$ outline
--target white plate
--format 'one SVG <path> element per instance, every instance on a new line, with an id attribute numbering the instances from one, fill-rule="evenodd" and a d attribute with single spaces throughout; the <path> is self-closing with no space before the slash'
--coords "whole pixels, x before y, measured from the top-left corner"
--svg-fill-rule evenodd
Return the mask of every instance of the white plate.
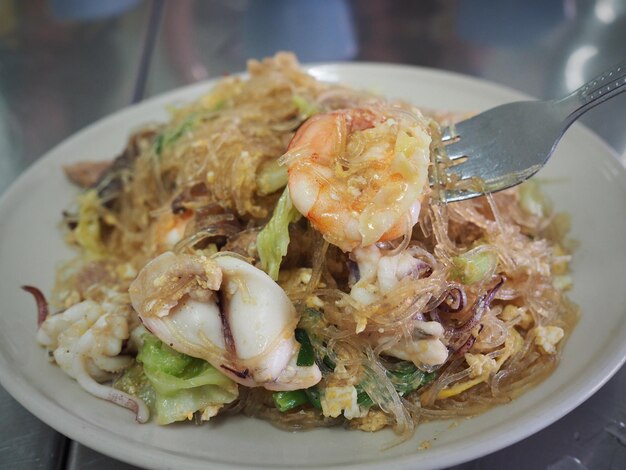
<path id="1" fill-rule="evenodd" d="M 623 285 L 626 267 L 626 172 L 609 150 L 594 134 L 576 125 L 567 134 L 548 166 L 539 173 L 545 177 L 559 177 L 564 181 L 545 187 L 559 209 L 573 214 L 573 236 L 582 242 L 573 262 L 575 286 L 571 296 L 582 308 L 583 316 L 565 348 L 561 365 L 546 381 L 514 401 L 451 428 L 450 423 L 434 423 L 420 426 L 413 440 L 385 451 L 380 449 L 393 438 L 389 432 L 371 434 L 332 428 L 300 433 L 285 433 L 262 421 L 237 417 L 198 427 L 189 424 L 164 427 L 136 424 L 130 412 L 88 395 L 74 381 L 46 361 L 44 352 L 35 342 L 35 308 L 33 300 L 18 287 L 30 283 L 50 292 L 56 263 L 71 256 L 71 252 L 64 244 L 58 226 L 61 213 L 77 192 L 64 178 L 61 165 L 72 162 L 113 157 L 121 150 L 130 132 L 147 122 L 166 119 L 165 105 L 191 100 L 207 90 L 211 84 L 198 84 L 157 97 L 115 114 L 91 126 L 56 147 L 32 167 L 0 199 L 0 375 L 3 386 L 31 412 L 67 436 L 108 455 L 138 465 L 157 468 L 282 468 L 286 467 L 317 468 L 351 467 L 388 469 L 447 466 L 472 459 L 511 444 L 552 423 L 585 400 L 618 370 L 626 356 L 626 290 Z M 321 80 L 339 81 L 409 100 L 421 107 L 455 110 L 479 110 L 523 97 L 516 92 L 475 79 L 444 72 L 411 67 L 369 64 L 335 64 L 315 66 L 310 71 Z M 432 448 L 419 450 L 422 441 L 431 440 Z"/>

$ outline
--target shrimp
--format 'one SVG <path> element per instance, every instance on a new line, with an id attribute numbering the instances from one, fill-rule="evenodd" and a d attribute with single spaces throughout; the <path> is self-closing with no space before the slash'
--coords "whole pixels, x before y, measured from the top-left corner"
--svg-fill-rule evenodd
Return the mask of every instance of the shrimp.
<path id="1" fill-rule="evenodd" d="M 316 364 L 306 367 L 298 366 L 297 361 L 300 345 L 295 339 L 295 329 L 298 319 L 294 306 L 281 288 L 266 274 L 235 254 L 222 252 L 210 257 L 166 252 L 154 259 L 143 268 L 129 290 L 132 304 L 147 328 L 161 340 L 180 352 L 206 360 L 234 381 L 248 387 L 261 386 L 270 390 L 292 390 L 311 387 L 321 380 L 321 373 Z"/>
<path id="2" fill-rule="evenodd" d="M 158 252 L 163 252 L 171 249 L 184 238 L 186 229 L 193 216 L 193 212 L 189 210 L 178 214 L 168 211 L 159 215 L 153 225 L 153 238 Z"/>
<path id="3" fill-rule="evenodd" d="M 431 137 L 428 131 L 428 120 L 417 110 L 410 112 L 394 107 L 342 109 L 314 116 L 304 123 L 295 134 L 286 153 L 280 160 L 288 166 L 288 189 L 294 205 L 328 241 L 347 252 L 357 248 L 395 239 L 409 232 L 418 220 L 421 202 L 428 189 L 428 173 Z"/>

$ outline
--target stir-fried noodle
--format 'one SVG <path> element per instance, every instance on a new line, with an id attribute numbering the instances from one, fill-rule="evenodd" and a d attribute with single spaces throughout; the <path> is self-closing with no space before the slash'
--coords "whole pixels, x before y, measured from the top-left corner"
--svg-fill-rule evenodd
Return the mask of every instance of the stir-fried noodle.
<path id="1" fill-rule="evenodd" d="M 437 199 L 438 190 L 427 185 L 435 157 L 446 158 L 436 114 L 422 113 L 410 105 L 334 84 L 322 83 L 300 70 L 293 55 L 283 54 L 249 65 L 249 78 L 231 77 L 222 80 L 204 96 L 189 105 L 172 109 L 170 122 L 134 133 L 120 156 L 111 165 L 67 167 L 68 175 L 85 187 L 74 207 L 64 214 L 68 242 L 80 249 L 77 258 L 60 266 L 50 302 L 53 311 L 40 326 L 38 337 L 56 363 L 89 392 L 131 409 L 143 423 L 151 412 L 159 423 L 240 413 L 261 418 L 290 430 L 339 425 L 370 431 L 390 426 L 402 437 L 410 436 L 417 422 L 473 415 L 510 400 L 547 377 L 557 365 L 564 341 L 576 322 L 576 309 L 563 294 L 570 286 L 566 216 L 555 213 L 533 182 L 486 197 L 445 205 Z M 46 316 L 45 301 L 39 296 L 40 313 Z"/>

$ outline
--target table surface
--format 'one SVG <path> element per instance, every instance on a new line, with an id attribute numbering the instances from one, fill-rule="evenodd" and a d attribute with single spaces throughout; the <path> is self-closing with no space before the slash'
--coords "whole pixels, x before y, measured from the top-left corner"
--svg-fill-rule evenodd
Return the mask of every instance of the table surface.
<path id="1" fill-rule="evenodd" d="M 203 1 L 77 0 L 0 0 L 0 193 L 35 160 L 53 146 L 86 125 L 128 104 L 189 83 L 245 69 L 246 58 L 271 55 L 278 50 L 294 50 L 303 62 L 350 60 L 404 63 L 455 71 L 501 83 L 541 98 L 564 95 L 609 66 L 623 60 L 626 41 L 626 5 L 620 0 L 575 1 L 511 0 L 496 2 L 485 0 L 442 1 L 332 0 L 209 0 Z M 625 466 L 626 368 L 622 368 L 605 386 L 575 410 L 541 432 L 503 450 L 453 468 L 457 469 L 548 468 L 553 470 L 593 468 L 620 469 Z M 0 469 L 127 469 L 136 468 L 102 455 L 59 434 L 34 417 L 0 388 Z M 626 164 L 626 93 L 584 115 L 582 122 L 601 136 Z"/>

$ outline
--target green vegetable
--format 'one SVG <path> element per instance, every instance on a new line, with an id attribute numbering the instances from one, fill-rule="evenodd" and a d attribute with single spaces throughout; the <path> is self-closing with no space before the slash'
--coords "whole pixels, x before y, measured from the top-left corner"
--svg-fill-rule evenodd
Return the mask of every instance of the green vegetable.
<path id="1" fill-rule="evenodd" d="M 319 389 L 315 386 L 306 389 L 291 391 L 276 392 L 272 394 L 272 397 L 276 406 L 279 411 L 284 412 L 288 411 L 299 406 L 306 405 L 308 404 L 321 411 L 321 398 Z"/>
<path id="2" fill-rule="evenodd" d="M 166 395 L 172 395 L 177 393 L 178 391 L 211 385 L 215 385 L 219 387 L 230 388 L 232 381 L 204 360 L 202 366 L 192 373 L 191 371 L 187 370 L 183 377 L 178 377 L 166 373 L 160 370 L 154 370 L 144 365 L 144 371 L 147 377 L 150 381 L 157 394 Z"/>
<path id="3" fill-rule="evenodd" d="M 302 313 L 299 324 L 299 328 L 305 330 L 312 348 L 314 358 L 318 363 L 322 369 L 322 373 L 325 373 L 325 368 L 332 371 L 335 367 L 335 363 L 327 355 L 326 350 L 326 346 L 322 338 L 317 334 L 320 332 L 327 326 L 321 312 L 313 308 L 305 307 Z"/>
<path id="4" fill-rule="evenodd" d="M 310 340 L 306 330 L 300 328 L 296 328 L 295 333 L 295 338 L 301 345 L 299 353 L 297 359 L 297 366 L 312 366 L 315 362 L 315 357 L 313 348 Z"/>
<path id="5" fill-rule="evenodd" d="M 173 127 L 167 129 L 157 136 L 154 143 L 154 149 L 157 156 L 160 156 L 165 148 L 173 144 L 185 134 L 195 127 L 195 125 L 203 119 L 209 118 L 215 115 L 215 113 L 224 107 L 226 101 L 218 101 L 213 108 L 202 112 L 198 111 L 191 113 L 187 116 L 179 123 Z"/>
<path id="6" fill-rule="evenodd" d="M 280 165 L 277 160 L 270 160 L 260 166 L 256 177 L 257 191 L 260 195 L 268 195 L 273 193 L 286 186 L 288 181 L 288 173 L 286 165 Z"/>
<path id="7" fill-rule="evenodd" d="M 296 221 L 300 218 L 300 213 L 294 208 L 289 195 L 288 189 L 286 187 L 275 208 L 272 217 L 265 226 L 259 233 L 257 239 L 257 248 L 260 258 L 262 268 L 269 274 L 272 279 L 277 280 L 280 266 L 283 257 L 286 255 L 290 239 L 288 228 L 289 224 Z"/>
<path id="8" fill-rule="evenodd" d="M 309 402 L 315 409 L 322 410 L 321 403 L 321 395 L 319 389 L 315 386 L 305 389 L 304 391 L 306 394 Z"/>
<path id="9" fill-rule="evenodd" d="M 272 394 L 273 399 L 279 411 L 284 412 L 288 411 L 299 406 L 309 403 L 309 400 L 305 390 L 296 390 L 292 391 L 286 391 L 276 392 Z"/>
<path id="10" fill-rule="evenodd" d="M 396 389 L 400 395 L 404 395 L 425 385 L 433 381 L 436 375 L 435 373 L 428 374 L 420 370 L 412 363 L 407 361 L 396 363 L 393 369 L 389 370 L 387 374 Z"/>
<path id="11" fill-rule="evenodd" d="M 387 370 L 387 376 L 389 377 L 398 393 L 403 396 L 433 381 L 436 377 L 436 373 L 426 373 L 418 369 L 413 363 L 407 361 L 403 361 L 393 365 L 393 369 Z M 272 396 L 276 406 L 282 413 L 293 409 L 299 406 L 309 404 L 317 409 L 321 409 L 320 390 L 316 385 L 307 389 L 273 393 Z M 360 384 L 356 386 L 357 394 L 357 401 L 358 405 L 364 408 L 368 408 L 374 405 L 373 401 Z"/>
<path id="12" fill-rule="evenodd" d="M 126 370 L 123 375 L 114 381 L 113 387 L 124 392 L 141 399 L 148 406 L 153 414 L 155 410 L 155 390 L 151 383 L 146 376 L 142 365 L 136 362 L 132 367 Z"/>
<path id="13" fill-rule="evenodd" d="M 196 359 L 182 353 L 176 351 L 162 342 L 153 335 L 147 334 L 143 336 L 144 341 L 137 358 L 139 362 L 143 363 L 146 368 L 151 368 L 173 376 L 178 376 L 182 375 L 186 367 L 195 361 L 201 361 L 200 359 Z"/>
<path id="14" fill-rule="evenodd" d="M 144 372 L 156 391 L 155 404 L 157 423 L 162 425 L 191 418 L 196 411 L 201 411 L 210 406 L 232 402 L 237 396 L 237 386 L 213 367 L 207 363 L 205 370 L 198 375 L 187 379 L 182 379 L 157 371 L 145 368 Z"/>
<path id="15" fill-rule="evenodd" d="M 323 363 L 332 371 L 334 371 L 336 366 L 336 363 L 327 355 L 326 354 L 323 358 Z"/>
<path id="16" fill-rule="evenodd" d="M 173 144 L 183 135 L 194 127 L 199 117 L 198 113 L 192 113 L 183 120 L 183 121 L 174 127 L 163 132 L 156 137 L 154 145 L 155 152 L 159 157 L 165 148 Z"/>
<path id="17" fill-rule="evenodd" d="M 163 343 L 152 335 L 146 334 L 143 338 L 143 344 L 140 349 L 137 359 L 154 392 L 154 406 L 158 424 L 165 424 L 191 418 L 196 411 L 204 411 L 208 407 L 231 402 L 238 396 L 237 385 L 204 360 L 191 357 L 176 351 Z"/>
<path id="18" fill-rule="evenodd" d="M 531 215 L 534 215 L 538 217 L 544 217 L 550 214 L 552 210 L 550 202 L 542 192 L 539 184 L 534 180 L 528 180 L 519 186 L 519 199 L 520 205 L 524 211 Z"/>
<path id="19" fill-rule="evenodd" d="M 454 270 L 452 274 L 453 278 L 457 279 L 464 284 L 471 284 L 488 279 L 492 276 L 496 269 L 498 261 L 498 256 L 494 249 L 487 245 L 481 245 L 463 254 L 453 258 Z"/>
<path id="20" fill-rule="evenodd" d="M 393 369 L 387 369 L 386 375 L 391 381 L 399 395 L 403 396 L 433 381 L 436 377 L 436 373 L 426 373 L 418 369 L 413 363 L 407 361 L 403 361 L 393 365 Z M 364 408 L 371 407 L 374 403 L 368 394 L 363 388 L 361 384 L 356 385 L 357 395 L 357 401 L 358 405 Z"/>
<path id="21" fill-rule="evenodd" d="M 301 118 L 306 119 L 320 111 L 319 110 L 318 107 L 314 104 L 310 102 L 303 97 L 299 95 L 293 95 L 293 102 L 297 109 Z"/>
<path id="22" fill-rule="evenodd" d="M 357 385 L 356 389 L 357 391 L 357 404 L 362 407 L 364 408 L 368 408 L 370 407 L 374 404 L 373 401 L 367 393 L 359 386 L 361 385 Z"/>

